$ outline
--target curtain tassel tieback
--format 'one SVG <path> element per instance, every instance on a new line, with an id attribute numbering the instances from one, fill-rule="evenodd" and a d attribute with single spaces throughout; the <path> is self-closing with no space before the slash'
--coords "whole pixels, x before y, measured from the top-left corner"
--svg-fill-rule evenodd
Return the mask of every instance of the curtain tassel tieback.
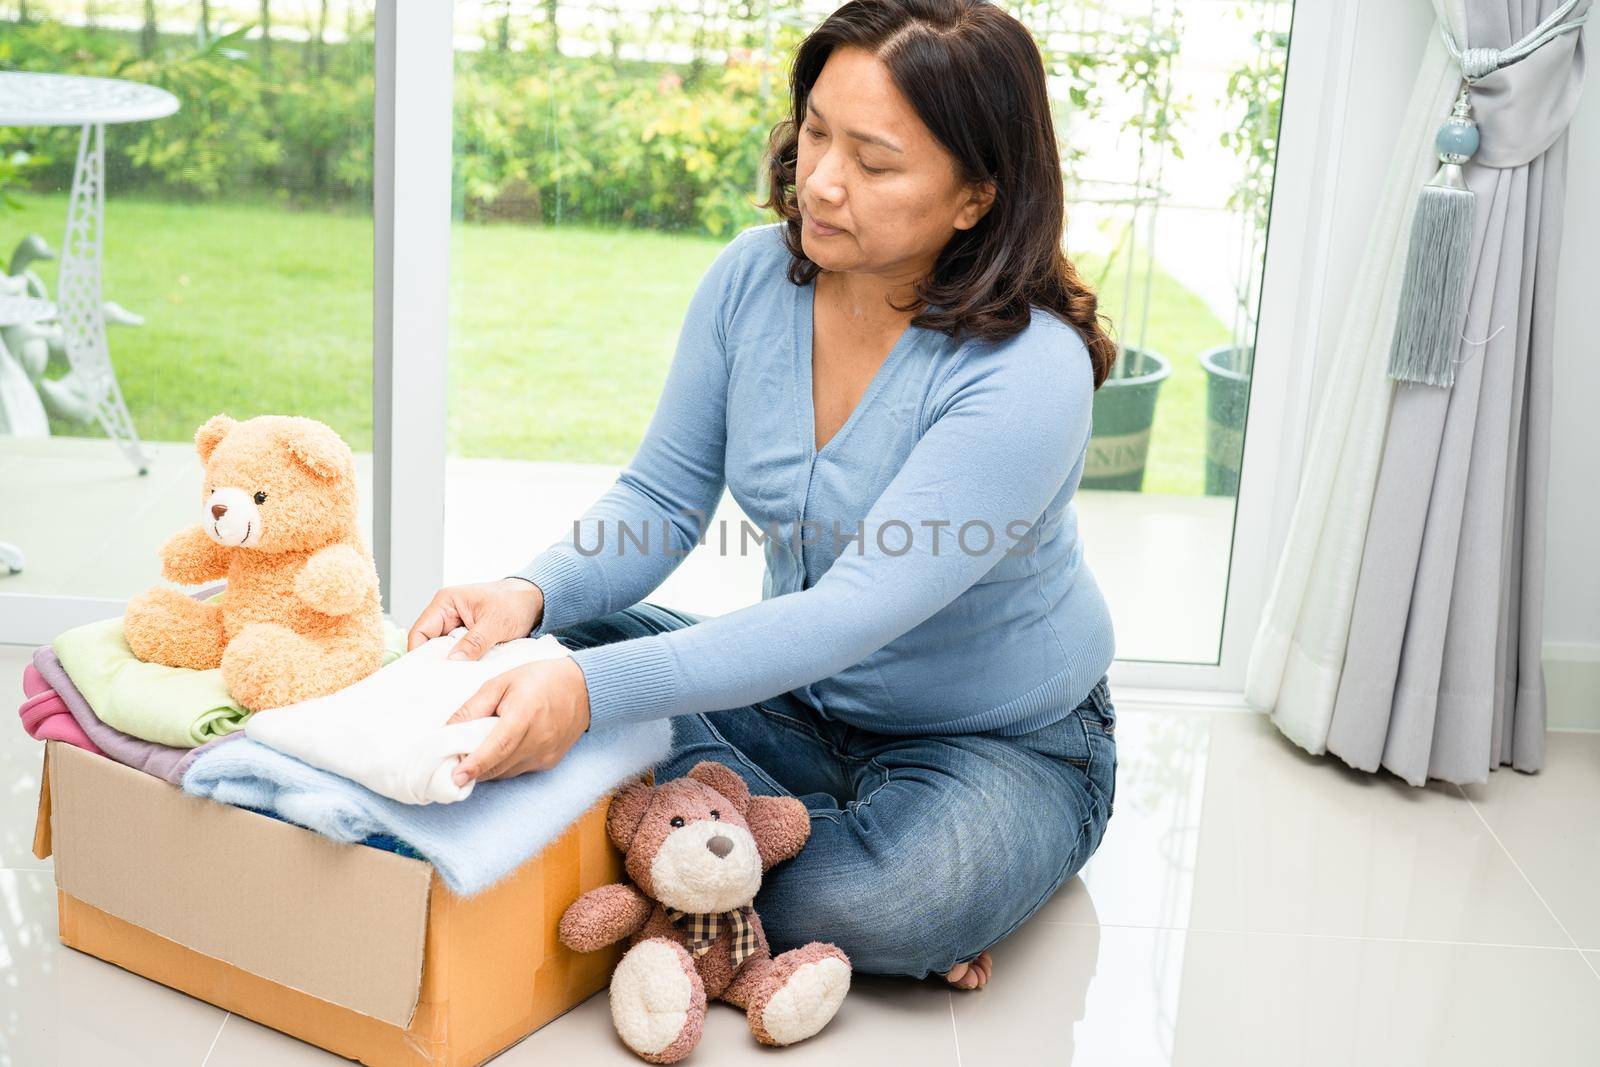
<path id="1" fill-rule="evenodd" d="M 1579 0 L 1569 0 L 1509 49 L 1459 48 L 1442 22 L 1439 30 L 1465 81 L 1433 144 L 1441 165 L 1419 193 L 1413 219 L 1387 373 L 1392 379 L 1444 387 L 1453 386 L 1455 371 L 1454 351 L 1465 299 L 1468 260 L 1475 216 L 1475 197 L 1461 169 L 1477 152 L 1480 140 L 1478 127 L 1472 116 L 1470 88 L 1475 81 L 1523 57 L 1558 34 L 1582 26 L 1590 12 L 1566 19 Z"/>
<path id="2" fill-rule="evenodd" d="M 1465 292 L 1467 262 L 1474 221 L 1475 196 L 1465 183 L 1462 166 L 1478 150 L 1479 132 L 1471 117 L 1471 105 L 1467 89 L 1463 88 L 1446 123 L 1439 129 L 1434 142 L 1441 165 L 1418 195 L 1401 289 L 1398 317 L 1389 356 L 1388 375 L 1393 379 L 1442 386 L 1454 384 L 1453 350 Z"/>

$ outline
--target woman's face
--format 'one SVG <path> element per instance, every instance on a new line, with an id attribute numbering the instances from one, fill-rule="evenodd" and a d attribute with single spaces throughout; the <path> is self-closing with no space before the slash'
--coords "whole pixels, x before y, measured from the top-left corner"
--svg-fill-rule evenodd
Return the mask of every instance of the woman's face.
<path id="1" fill-rule="evenodd" d="M 992 189 L 979 190 L 960 181 L 955 158 L 937 141 L 896 86 L 883 63 L 867 51 L 852 46 L 834 49 L 810 91 L 800 132 L 796 176 L 797 199 L 802 218 L 802 245 L 807 257 L 826 270 L 876 273 L 916 280 L 929 271 L 954 232 L 974 226 L 992 201 Z"/>

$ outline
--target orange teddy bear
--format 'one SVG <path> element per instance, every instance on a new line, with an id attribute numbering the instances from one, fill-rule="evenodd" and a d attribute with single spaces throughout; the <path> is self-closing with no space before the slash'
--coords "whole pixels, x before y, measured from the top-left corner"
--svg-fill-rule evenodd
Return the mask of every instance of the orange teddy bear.
<path id="1" fill-rule="evenodd" d="M 227 690 L 245 709 L 256 710 L 281 706 L 337 691 L 377 671 L 384 653 L 383 620 L 375 562 L 359 530 L 357 481 L 351 449 L 328 425 L 306 417 L 269 415 L 238 421 L 219 413 L 198 429 L 194 440 L 206 473 L 202 497 L 203 520 L 172 537 L 161 549 L 163 577 L 190 586 L 226 578 L 226 593 L 218 602 L 201 602 L 171 587 L 154 587 L 130 600 L 124 616 L 124 635 L 131 650 L 142 661 L 195 669 L 220 668 Z"/>

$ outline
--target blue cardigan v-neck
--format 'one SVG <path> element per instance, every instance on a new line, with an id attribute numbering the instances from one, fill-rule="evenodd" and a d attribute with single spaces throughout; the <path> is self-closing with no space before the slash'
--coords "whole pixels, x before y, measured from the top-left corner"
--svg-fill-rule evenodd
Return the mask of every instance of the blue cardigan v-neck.
<path id="1" fill-rule="evenodd" d="M 1084 559 L 1074 501 L 1090 434 L 1094 378 L 1086 346 L 1073 328 L 1036 306 L 1029 327 L 1004 342 L 958 339 L 913 325 L 901 335 L 845 424 L 818 451 L 815 447 L 811 368 L 813 286 L 790 283 L 781 222 L 747 228 L 717 255 L 691 300 L 659 403 L 636 454 L 611 488 L 556 542 L 516 574 L 541 586 L 546 604 L 535 637 L 627 607 L 649 596 L 697 543 L 722 553 L 762 548 L 766 565 L 760 602 L 686 628 L 573 651 L 587 682 L 593 726 L 740 707 L 790 692 L 827 717 L 885 734 L 1024 733 L 1058 720 L 1084 699 L 1112 662 L 1115 641 L 1107 605 Z M 725 485 L 751 521 L 749 527 L 709 525 Z"/>

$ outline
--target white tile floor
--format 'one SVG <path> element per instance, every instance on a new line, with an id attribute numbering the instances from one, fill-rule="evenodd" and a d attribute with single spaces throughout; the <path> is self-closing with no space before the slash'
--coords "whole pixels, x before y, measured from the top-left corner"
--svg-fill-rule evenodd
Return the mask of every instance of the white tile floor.
<path id="1" fill-rule="evenodd" d="M 925 983 L 859 978 L 833 1026 L 805 1045 L 777 1054 L 786 1065 L 1026 1064 L 1347 1065 L 1594 1065 L 1600 1053 L 1600 734 L 1553 733 L 1548 768 L 1537 777 L 1501 770 L 1484 787 L 1412 789 L 1390 777 L 1368 777 L 1302 754 L 1256 715 L 1156 710 L 1119 702 L 1120 770 L 1115 814 L 1099 854 L 1040 914 L 995 949 L 996 973 L 987 990 L 965 994 Z M 341 1062 L 319 1050 L 58 945 L 51 866 L 30 856 L 39 748 L 13 726 L 0 732 L 0 1067 L 150 1063 L 219 1066 Z M 637 1064 L 616 1040 L 602 994 L 505 1053 L 496 1064 Z M 757 1052 L 738 1012 L 716 1006 L 693 1064 L 749 1063 Z M 26 648 L 0 646 L 0 698 L 18 698 Z"/>

